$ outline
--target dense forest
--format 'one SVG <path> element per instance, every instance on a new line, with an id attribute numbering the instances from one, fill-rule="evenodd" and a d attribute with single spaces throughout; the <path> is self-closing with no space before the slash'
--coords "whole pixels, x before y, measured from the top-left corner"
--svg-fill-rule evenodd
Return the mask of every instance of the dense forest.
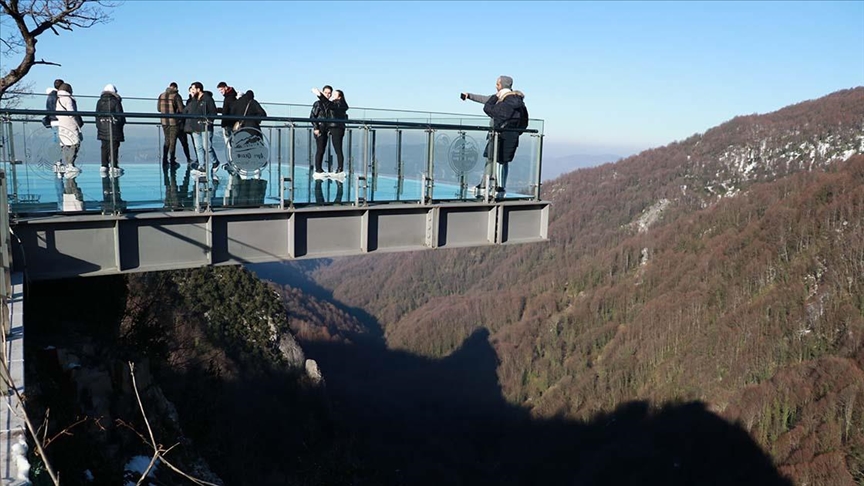
<path id="1" fill-rule="evenodd" d="M 704 133 L 609 165 L 572 172 L 546 184 L 543 192 L 553 203 L 549 243 L 342 259 L 312 266 L 291 263 L 285 272 L 303 271 L 336 303 L 367 312 L 384 337 L 388 347 L 433 358 L 450 356 L 475 332 L 486 329 L 498 360 L 496 375 L 507 402 L 529 409 L 533 417 L 562 417 L 585 420 L 635 399 L 658 405 L 673 400 L 701 400 L 729 420 L 741 424 L 774 459 L 780 470 L 801 484 L 854 484 L 864 482 L 864 335 L 864 155 L 864 125 L 864 88 L 855 88 L 764 115 L 741 116 Z M 269 267 L 262 276 L 278 274 Z"/>
<path id="2" fill-rule="evenodd" d="M 854 485 L 864 482 L 864 159 L 864 88 L 855 88 L 763 115 L 741 116 L 699 135 L 610 164 L 572 172 L 544 185 L 542 194 L 553 203 L 547 243 L 394 254 L 250 266 L 252 270 L 217 268 L 30 284 L 26 299 L 28 410 L 55 440 L 47 450 L 68 484 L 118 484 L 127 457 L 148 454 L 125 363 L 135 361 L 144 403 L 157 434 L 184 470 L 218 484 L 350 484 L 354 485 L 563 484 L 595 485 L 650 484 Z M 188 484 L 162 469 L 152 484 Z"/>

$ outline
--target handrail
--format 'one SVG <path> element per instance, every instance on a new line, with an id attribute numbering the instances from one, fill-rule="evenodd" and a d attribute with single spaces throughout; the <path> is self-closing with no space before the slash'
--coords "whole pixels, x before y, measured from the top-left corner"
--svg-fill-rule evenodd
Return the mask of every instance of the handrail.
<path id="1" fill-rule="evenodd" d="M 452 130 L 490 131 L 490 126 L 430 123 L 426 122 L 416 122 L 356 119 L 336 119 L 270 116 L 264 117 L 257 116 L 219 115 L 207 116 L 184 114 L 129 112 L 118 113 L 114 112 L 82 111 L 58 111 L 9 108 L 0 110 L 0 114 L 15 115 L 34 115 L 98 117 L 123 116 L 129 118 L 151 118 L 155 119 L 168 118 L 213 121 L 227 119 L 234 121 L 276 121 L 288 124 L 300 122 L 317 123 L 342 123 L 353 126 L 369 126 L 373 125 L 387 127 Z M 540 133 L 537 129 L 500 128 L 495 130 L 501 132 Z"/>
<path id="2" fill-rule="evenodd" d="M 369 110 L 430 115 L 440 115 L 464 117 L 468 117 L 485 118 L 486 114 L 472 114 L 448 112 L 426 111 L 386 108 L 368 107 L 356 106 L 352 105 L 350 110 Z M 268 101 L 263 101 L 256 99 L 260 104 L 268 106 L 285 107 L 292 107 L 310 109 L 312 104 L 274 102 Z M 6 94 L 13 95 L 37 97 L 41 98 L 47 95 L 43 92 L 31 92 L 8 90 Z M 123 100 L 142 102 L 144 101 L 157 102 L 159 98 L 123 96 Z M 75 94 L 75 99 L 87 99 L 98 100 L 102 95 Z"/>

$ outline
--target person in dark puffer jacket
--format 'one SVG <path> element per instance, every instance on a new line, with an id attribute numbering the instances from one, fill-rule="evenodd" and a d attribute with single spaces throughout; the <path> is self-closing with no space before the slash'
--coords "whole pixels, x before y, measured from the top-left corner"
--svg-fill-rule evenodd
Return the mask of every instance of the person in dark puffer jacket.
<path id="1" fill-rule="evenodd" d="M 223 139 L 225 144 L 229 159 L 231 158 L 230 149 L 230 142 L 234 124 L 237 120 L 229 116 L 235 112 L 235 108 L 238 98 L 235 88 L 228 86 L 226 82 L 222 81 L 217 85 L 217 89 L 223 97 L 223 106 L 216 110 L 222 115 L 221 124 L 223 135 Z"/>
<path id="2" fill-rule="evenodd" d="M 332 121 L 325 123 L 317 123 L 321 136 L 316 138 L 318 151 L 316 153 L 316 171 L 320 172 L 328 136 L 336 154 L 337 162 L 337 169 L 336 174 L 344 174 L 344 163 L 343 140 L 345 132 L 345 123 L 340 121 Z M 324 86 L 324 92 L 313 88 L 313 93 L 317 94 L 318 99 L 313 106 L 312 118 L 330 118 L 334 120 L 348 120 L 347 112 L 349 107 L 341 90 L 333 90 L 328 86 Z M 326 93 L 329 87 L 330 93 Z"/>
<path id="3" fill-rule="evenodd" d="M 120 143 L 124 141 L 124 127 L 126 122 L 121 98 L 113 84 L 108 84 L 104 88 L 96 105 L 96 111 L 100 113 L 110 113 L 116 115 L 100 115 L 96 116 L 97 134 L 97 139 L 101 141 L 101 172 L 106 174 L 110 165 L 114 169 L 118 168 Z"/>
<path id="4" fill-rule="evenodd" d="M 527 115 L 525 106 L 523 93 L 512 89 L 513 79 L 508 76 L 499 76 L 496 81 L 496 94 L 488 96 L 477 95 L 472 93 L 462 93 L 461 98 L 484 104 L 484 112 L 491 118 L 490 125 L 495 130 L 514 128 L 519 128 L 520 121 Z M 484 180 L 475 190 L 485 189 L 486 176 L 491 177 L 496 174 L 497 183 L 494 189 L 496 199 L 504 198 L 509 168 L 509 164 L 513 159 L 518 146 L 520 132 L 508 131 L 498 131 L 497 159 L 495 164 L 495 147 L 491 136 L 487 138 L 487 144 L 483 155 L 486 159 L 486 164 L 484 170 Z"/>
<path id="5" fill-rule="evenodd" d="M 266 117 L 267 113 L 254 97 L 254 92 L 248 89 L 233 105 L 230 114 L 236 116 L 249 116 Z M 234 119 L 241 122 L 241 128 L 252 128 L 260 132 L 261 120 L 242 120 Z"/>
<path id="6" fill-rule="evenodd" d="M 187 102 L 185 114 L 198 116 L 186 120 L 185 129 L 187 133 L 191 133 L 196 155 L 197 165 L 195 169 L 204 173 L 208 170 L 206 165 L 207 161 L 206 155 L 209 155 L 209 161 L 212 165 L 211 171 L 215 179 L 219 164 L 219 161 L 213 145 L 213 135 L 214 131 L 213 124 L 217 112 L 215 102 L 210 91 L 204 91 L 202 83 L 195 81 L 190 87 L 190 98 Z M 204 137 L 206 137 L 206 150 Z"/>

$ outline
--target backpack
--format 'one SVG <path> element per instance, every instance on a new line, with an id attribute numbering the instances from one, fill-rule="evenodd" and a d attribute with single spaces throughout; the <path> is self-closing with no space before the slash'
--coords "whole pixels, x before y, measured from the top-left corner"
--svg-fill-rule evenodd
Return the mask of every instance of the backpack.
<path id="1" fill-rule="evenodd" d="M 529 124 L 529 116 L 527 108 L 524 104 L 521 110 L 520 117 L 518 123 L 517 128 L 522 129 L 527 129 Z"/>

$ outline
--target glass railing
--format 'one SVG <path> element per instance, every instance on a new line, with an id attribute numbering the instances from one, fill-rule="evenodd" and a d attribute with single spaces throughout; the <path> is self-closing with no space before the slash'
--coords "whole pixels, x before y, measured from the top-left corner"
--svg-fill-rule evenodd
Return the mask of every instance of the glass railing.
<path id="1" fill-rule="evenodd" d="M 164 132 L 154 99 L 123 98 L 125 123 L 116 161 L 119 170 L 110 170 L 114 161 L 108 149 L 108 169 L 102 169 L 102 142 L 97 139 L 97 119 L 103 120 L 110 139 L 119 138 L 120 132 L 111 121 L 111 114 L 95 112 L 96 97 L 76 96 L 78 111 L 84 122 L 78 153 L 71 153 L 67 134 L 55 128 L 46 128 L 40 120 L 49 112 L 44 110 L 45 95 L 24 95 L 17 108 L 1 110 L 0 161 L 8 179 L 10 211 L 19 217 L 60 213 L 98 212 L 112 214 L 136 211 L 192 210 L 201 211 L 243 207 L 321 205 L 359 205 L 400 202 L 428 204 L 455 201 L 490 201 L 494 199 L 539 199 L 543 120 L 531 120 L 528 129 L 519 135 L 519 145 L 507 176 L 506 193 L 478 191 L 474 186 L 486 184 L 484 151 L 488 137 L 503 136 L 489 131 L 489 117 L 451 114 L 350 108 L 343 141 L 344 173 L 339 173 L 332 143 L 327 143 L 322 175 L 314 173 L 316 143 L 307 106 L 261 103 L 269 117 L 239 117 L 260 123 L 260 131 L 246 127 L 226 142 L 223 137 L 220 117 L 206 121 L 212 125 L 212 139 L 203 132 L 199 139 L 206 150 L 198 164 L 192 136 L 179 136 L 176 145 L 176 164 L 163 164 Z M 491 171 L 490 187 L 500 186 L 500 171 Z M 202 121 L 183 115 L 170 115 L 171 119 L 190 123 Z"/>

